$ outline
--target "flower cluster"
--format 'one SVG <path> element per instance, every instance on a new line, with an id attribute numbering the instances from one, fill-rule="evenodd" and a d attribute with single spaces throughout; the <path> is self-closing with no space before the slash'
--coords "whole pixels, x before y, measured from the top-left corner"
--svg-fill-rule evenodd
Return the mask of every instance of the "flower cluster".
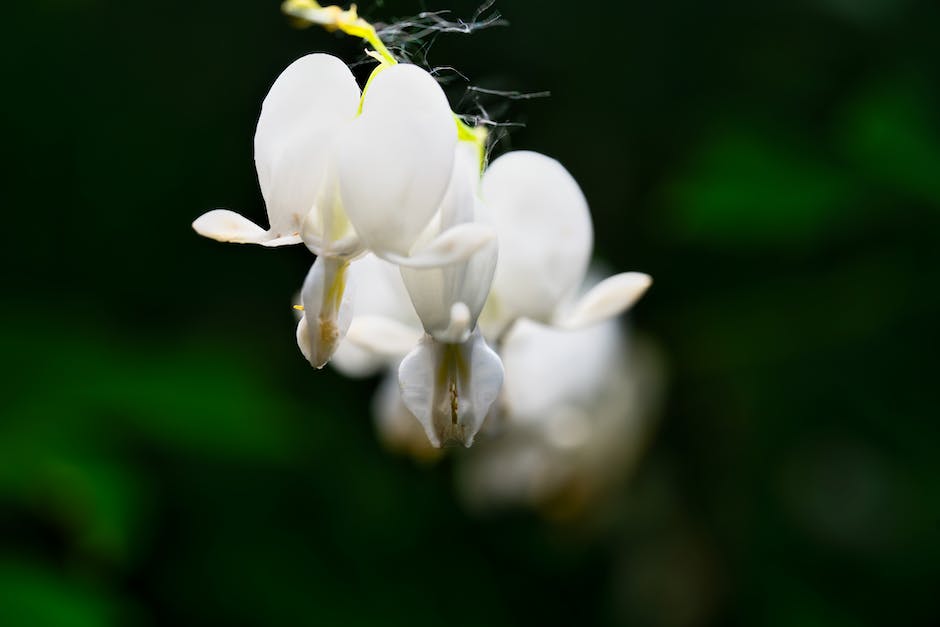
<path id="1" fill-rule="evenodd" d="M 489 415 L 497 423 L 501 395 L 512 395 L 512 381 L 540 362 L 536 355 L 515 366 L 510 340 L 523 323 L 573 334 L 596 326 L 629 308 L 651 284 L 647 274 L 619 273 L 582 292 L 594 238 L 587 203 L 576 182 L 560 163 L 544 155 L 526 151 L 510 152 L 487 164 L 485 129 L 468 126 L 454 114 L 437 80 L 418 66 L 398 62 L 356 12 L 297 0 L 284 5 L 293 16 L 360 36 L 371 44 L 380 63 L 361 91 L 345 62 L 326 54 L 311 54 L 294 62 L 276 79 L 263 103 L 255 137 L 255 162 L 268 216 L 268 230 L 229 210 L 212 210 L 194 221 L 195 231 L 214 240 L 275 246 L 302 243 L 317 257 L 303 284 L 296 341 L 305 357 L 318 369 L 333 359 L 338 368 L 359 375 L 389 364 L 397 372 L 394 396 L 434 448 L 453 442 L 469 447 Z M 587 351 L 561 366 L 575 378 L 588 377 L 603 362 Z"/>

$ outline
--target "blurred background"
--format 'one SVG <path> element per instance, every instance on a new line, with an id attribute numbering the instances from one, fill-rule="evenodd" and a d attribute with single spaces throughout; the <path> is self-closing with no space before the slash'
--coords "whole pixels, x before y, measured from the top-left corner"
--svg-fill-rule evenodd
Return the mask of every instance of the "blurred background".
<path id="1" fill-rule="evenodd" d="M 547 521 L 531 510 L 474 516 L 455 497 L 452 459 L 428 466 L 385 452 L 375 436 L 369 406 L 376 383 L 312 370 L 296 348 L 291 300 L 312 261 L 308 251 L 222 245 L 195 236 L 189 222 L 210 207 L 228 207 L 264 221 L 252 158 L 252 136 L 261 100 L 280 70 L 312 50 L 359 58 L 361 43 L 319 30 L 292 29 L 275 2 L 110 2 L 103 0 L 23 0 L 3 8 L 5 246 L 0 336 L 5 365 L 0 406 L 0 625 L 92 627 L 116 625 L 620 625 L 686 627 L 702 625 L 929 625 L 940 616 L 940 469 L 936 396 L 940 263 L 940 4 L 933 0 L 747 0 L 575 3 L 502 0 L 495 7 L 511 26 L 439 38 L 425 54 L 432 65 L 453 66 L 482 88 L 552 92 L 549 98 L 483 101 L 497 119 L 518 123 L 494 150 L 533 149 L 560 159 L 579 181 L 593 209 L 597 258 L 613 269 L 649 271 L 656 283 L 631 316 L 631 327 L 660 346 L 669 381 L 658 427 L 601 522 Z M 441 8 L 470 19 L 479 2 L 386 1 L 359 7 L 374 22 Z M 457 108 L 473 114 L 474 101 L 459 78 L 448 85 Z"/>

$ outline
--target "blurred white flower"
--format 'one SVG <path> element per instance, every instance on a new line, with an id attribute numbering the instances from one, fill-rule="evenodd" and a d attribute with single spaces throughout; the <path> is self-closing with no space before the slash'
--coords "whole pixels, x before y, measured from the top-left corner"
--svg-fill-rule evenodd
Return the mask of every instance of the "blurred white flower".
<path id="1" fill-rule="evenodd" d="M 477 510 L 519 505 L 537 507 L 557 517 L 578 515 L 591 505 L 599 503 L 628 472 L 645 443 L 654 420 L 662 376 L 658 356 L 648 347 L 631 347 L 617 320 L 608 321 L 575 331 L 559 330 L 525 320 L 515 325 L 506 337 L 501 352 L 506 371 L 498 424 L 492 425 L 495 432 L 458 459 L 458 488 L 466 503 Z"/>

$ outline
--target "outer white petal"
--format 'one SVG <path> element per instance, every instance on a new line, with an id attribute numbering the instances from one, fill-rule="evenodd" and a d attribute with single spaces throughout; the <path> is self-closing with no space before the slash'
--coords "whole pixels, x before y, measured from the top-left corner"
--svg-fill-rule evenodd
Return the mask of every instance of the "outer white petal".
<path id="1" fill-rule="evenodd" d="M 352 74 L 342 61 L 327 54 L 312 54 L 299 59 L 286 68 L 272 86 L 263 104 L 255 135 L 255 161 L 262 193 L 266 203 L 272 238 L 298 234 L 304 218 L 313 206 L 327 174 L 334 136 L 339 129 L 356 115 L 360 92 Z"/>
<path id="2" fill-rule="evenodd" d="M 304 317 L 298 328 L 297 335 L 301 350 L 314 367 L 321 368 L 328 362 L 344 337 L 352 319 L 352 296 L 354 289 L 346 272 L 349 262 L 321 256 L 317 258 L 306 278 L 301 293 L 304 310 Z"/>
<path id="3" fill-rule="evenodd" d="M 482 200 L 486 209 L 484 220 L 495 227 L 501 245 L 489 307 L 497 310 L 508 319 L 522 316 L 541 321 L 551 321 L 556 307 L 576 290 L 583 280 L 591 252 L 593 235 L 588 206 L 583 194 L 573 177 L 555 160 L 535 152 L 520 151 L 508 153 L 495 160 L 485 172 L 482 181 Z"/>
<path id="4" fill-rule="evenodd" d="M 216 209 L 203 214 L 192 223 L 193 228 L 199 235 L 223 242 L 246 243 L 259 243 L 266 239 L 266 231 L 241 215 L 232 211 L 223 209 Z"/>
<path id="5" fill-rule="evenodd" d="M 399 370 L 399 380 L 403 402 L 423 426 L 431 444 L 436 447 L 453 442 L 470 447 L 492 404 L 498 396 L 503 380 L 503 368 L 500 359 L 485 343 L 478 330 L 463 344 L 443 344 L 426 336 L 418 346 L 402 360 Z"/>
<path id="6" fill-rule="evenodd" d="M 609 277 L 592 288 L 577 302 L 569 313 L 556 322 L 557 326 L 569 329 L 583 328 L 620 314 L 630 308 L 646 291 L 652 283 L 651 277 L 647 274 L 635 272 L 626 272 Z"/>
<path id="7" fill-rule="evenodd" d="M 478 212 L 479 167 L 476 146 L 467 142 L 458 142 L 451 181 L 437 217 L 422 236 L 422 240 L 432 239 L 429 245 L 420 244 L 410 263 L 402 260 L 402 276 L 416 310 L 427 331 L 439 341 L 455 343 L 463 342 L 474 327 L 489 293 L 497 258 L 497 247 L 491 227 L 473 222 Z M 447 264 L 439 262 L 456 256 L 452 251 L 477 249 L 463 261 Z M 432 259 L 434 267 L 420 266 L 413 261 L 425 258 Z"/>
<path id="8" fill-rule="evenodd" d="M 495 232 L 493 228 L 487 225 L 476 223 L 465 223 L 449 229 L 426 244 L 420 245 L 408 256 L 389 253 L 384 255 L 389 261 L 398 265 L 416 269 L 429 268 L 437 268 L 465 261 L 473 255 L 491 243 L 495 244 Z"/>
<path id="9" fill-rule="evenodd" d="M 365 97 L 362 115 L 353 122 L 337 147 L 337 163 L 342 197 L 346 213 L 365 245 L 375 251 L 407 255 L 418 237 L 437 210 L 450 178 L 456 139 L 456 127 L 446 97 L 437 83 L 427 72 L 413 65 L 398 64 L 383 71 L 374 78 Z"/>

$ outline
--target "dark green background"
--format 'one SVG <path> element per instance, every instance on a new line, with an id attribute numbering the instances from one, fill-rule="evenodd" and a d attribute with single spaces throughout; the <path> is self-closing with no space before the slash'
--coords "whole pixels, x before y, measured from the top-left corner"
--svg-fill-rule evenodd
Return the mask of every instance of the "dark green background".
<path id="1" fill-rule="evenodd" d="M 833 625 L 928 625 L 940 614 L 940 475 L 936 397 L 940 208 L 940 4 L 933 0 L 750 0 L 572 3 L 502 0 L 497 7 L 512 25 L 467 37 L 444 35 L 428 52 L 432 65 L 453 65 L 485 88 L 552 91 L 551 99 L 485 101 L 501 120 L 527 123 L 497 146 L 538 150 L 562 160 L 580 182 L 593 208 L 597 257 L 616 270 L 647 270 L 657 283 L 632 316 L 635 328 L 658 341 L 669 363 L 670 386 L 659 430 L 619 499 L 617 521 L 598 530 L 548 525 L 526 512 L 473 519 L 453 497 L 450 462 L 425 468 L 383 452 L 374 436 L 368 406 L 373 384 L 310 369 L 294 345 L 291 300 L 312 260 L 306 251 L 220 245 L 195 236 L 188 224 L 209 207 L 226 206 L 264 220 L 250 150 L 260 102 L 278 72 L 298 56 L 318 49 L 357 59 L 362 44 L 317 30 L 294 31 L 272 2 L 107 2 L 103 0 L 18 0 L 3 7 L 3 295 L 0 332 L 4 368 L 0 426 L 0 626 L 195 625 Z M 378 21 L 417 13 L 421 5 L 405 0 L 361 9 Z M 436 4 L 469 18 L 474 3 Z"/>

